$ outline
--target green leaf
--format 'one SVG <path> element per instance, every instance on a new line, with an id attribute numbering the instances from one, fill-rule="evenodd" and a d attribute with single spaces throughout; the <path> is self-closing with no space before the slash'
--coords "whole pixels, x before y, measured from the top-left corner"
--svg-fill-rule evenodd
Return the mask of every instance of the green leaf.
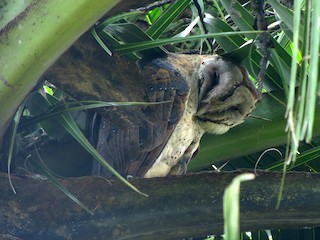
<path id="1" fill-rule="evenodd" d="M 106 48 L 104 49 L 111 57 L 112 53 L 113 55 L 111 46 L 115 46 L 123 44 L 122 43 L 119 39 L 119 41 L 113 37 L 110 33 L 106 31 L 102 31 L 100 34 L 95 37 L 97 41 L 100 45 L 102 48 Z M 138 54 L 132 53 L 131 52 L 126 54 L 125 54 L 127 58 L 132 60 L 133 61 L 137 61 L 141 58 L 136 55 Z M 109 46 L 111 47 L 108 47 Z"/>
<path id="2" fill-rule="evenodd" d="M 251 51 L 255 49 L 255 47 L 252 42 L 250 43 L 248 43 L 243 46 L 236 49 L 232 51 L 226 52 L 220 55 L 223 57 L 227 59 L 230 59 L 239 64 L 245 60 L 243 59 L 246 59 Z"/>
<path id="3" fill-rule="evenodd" d="M 73 136 L 86 150 L 106 168 L 118 178 L 135 191 L 145 196 L 148 196 L 141 192 L 118 173 L 96 150 L 90 143 L 84 135 L 70 114 L 68 112 L 60 113 L 55 115 L 55 117 L 48 118 L 45 122 L 42 122 L 42 126 L 46 131 L 50 131 L 51 135 L 57 135 L 54 130 L 60 132 L 62 131 L 63 133 L 67 132 Z M 32 114 L 36 114 L 40 112 L 42 114 L 53 104 L 57 104 L 58 100 L 55 96 L 47 95 L 47 101 L 39 92 L 34 92 L 31 98 L 33 103 L 29 101 L 27 105 Z M 89 101 L 87 102 L 94 105 L 90 107 L 95 107 L 103 105 L 103 103 L 96 101 Z M 114 103 L 108 106 L 114 106 L 120 103 Z M 57 121 L 61 126 L 62 127 L 57 127 Z M 39 105 L 35 105 L 36 102 Z M 77 104 L 76 102 L 71 104 Z M 51 127 L 54 126 L 54 129 Z M 54 131 L 49 130 L 52 129 Z"/>
<path id="4" fill-rule="evenodd" d="M 58 118 L 59 122 L 63 128 L 67 130 L 88 152 L 89 153 L 104 167 L 110 171 L 116 177 L 129 187 L 138 193 L 144 196 L 148 196 L 147 194 L 143 193 L 134 186 L 123 177 L 105 160 L 90 143 L 79 128 L 73 119 L 68 113 L 63 113 L 65 114 L 61 114 Z"/>
<path id="5" fill-rule="evenodd" d="M 146 14 L 146 19 L 150 26 L 151 25 L 160 17 L 160 16 L 164 11 L 164 9 L 169 5 L 164 5 L 166 6 L 156 8 L 148 12 L 147 16 Z"/>
<path id="6" fill-rule="evenodd" d="M 20 126 L 23 127 L 33 124 L 38 123 L 44 124 L 41 122 L 57 116 L 63 113 L 68 113 L 68 112 L 85 110 L 105 107 L 116 106 L 130 106 L 145 105 L 149 105 L 162 104 L 167 102 L 158 102 L 154 103 L 146 102 L 113 102 L 93 101 L 87 100 L 89 101 L 67 102 L 51 102 L 52 105 L 48 104 L 48 103 L 43 97 L 40 93 L 34 92 L 31 96 L 27 103 L 27 108 L 32 112 L 34 116 L 30 119 L 23 121 Z"/>
<path id="7" fill-rule="evenodd" d="M 275 0 L 268 0 L 269 3 L 279 16 L 280 21 L 281 19 L 282 24 L 282 28 L 289 38 L 291 38 L 291 40 L 293 40 L 292 37 L 294 29 L 293 18 L 293 14 L 292 10 L 291 10 L 280 3 L 279 1 Z M 299 34 L 299 39 L 301 43 L 303 40 L 303 30 L 301 25 L 300 27 Z"/>
<path id="8" fill-rule="evenodd" d="M 291 64 L 291 57 L 273 37 L 269 33 L 268 36 L 273 42 L 274 48 L 277 53 L 278 59 L 274 59 L 275 55 L 271 55 L 270 61 L 273 69 L 269 66 L 267 71 L 266 76 L 269 77 L 268 75 L 273 74 L 274 76 L 273 78 L 269 78 L 269 80 L 272 80 L 276 85 L 281 86 L 280 89 L 287 88 L 281 85 L 286 82 L 282 80 L 277 72 L 274 68 L 274 66 L 281 64 L 282 74 L 280 74 L 286 77 L 290 76 L 291 67 L 290 62 Z M 243 7 L 239 2 L 235 2 L 232 6 L 234 8 L 231 8 L 231 2 L 226 0 L 222 0 L 221 2 L 229 13 L 231 17 L 241 31 L 253 30 L 254 21 L 254 17 L 250 14 L 248 10 Z M 251 34 L 244 35 L 250 39 L 255 39 L 255 37 Z M 259 62 L 261 58 L 257 56 L 253 56 L 256 62 Z M 268 80 L 263 83 L 268 84 Z M 258 64 L 258 70 L 260 67 Z"/>
<path id="9" fill-rule="evenodd" d="M 9 145 L 8 155 L 7 166 L 8 177 L 9 183 L 14 193 L 16 194 L 16 191 L 13 185 L 11 177 L 11 165 L 12 161 L 13 151 L 14 146 L 15 138 L 20 120 L 22 114 L 24 109 L 24 104 L 20 105 L 14 117 L 12 124 L 11 133 L 9 139 L 10 142 Z"/>
<path id="10" fill-rule="evenodd" d="M 243 174 L 239 175 L 233 179 L 231 183 L 225 190 L 223 199 L 224 221 L 224 239 L 231 240 L 239 239 L 240 233 L 240 201 L 239 203 L 240 195 L 240 183 L 242 182 L 251 180 L 255 178 L 255 175 L 251 173 L 246 173 L 248 174 Z"/>
<path id="11" fill-rule="evenodd" d="M 105 31 L 107 31 L 111 33 L 118 38 L 123 41 L 123 43 L 127 44 L 146 41 L 152 42 L 152 38 L 149 36 L 142 30 L 137 26 L 135 24 L 129 23 L 121 23 L 117 24 L 111 24 L 106 27 Z M 155 56 L 162 54 L 166 51 L 165 50 L 157 46 L 154 47 L 154 48 L 146 50 L 138 51 L 134 51 L 139 53 L 142 57 L 146 57 Z M 117 47 L 118 46 L 112 46 L 113 49 Z M 117 45 L 120 46 L 122 45 Z"/>
<path id="12" fill-rule="evenodd" d="M 223 49 L 227 52 L 232 52 L 236 50 L 241 48 L 247 41 L 240 35 L 223 35 L 223 33 L 230 32 L 234 32 L 234 30 L 226 23 L 220 19 L 211 16 L 211 17 L 207 16 L 205 19 L 208 29 L 212 32 L 217 33 L 221 33 L 222 36 L 215 37 L 215 39 Z M 255 51 L 255 47 L 250 48 L 242 49 L 242 55 L 244 55 L 243 50 L 247 50 L 247 56 L 244 60 L 244 65 L 250 70 L 252 74 L 259 72 L 260 68 L 260 61 L 262 57 L 259 52 Z M 264 87 L 268 90 L 282 90 L 282 82 L 280 77 L 276 70 L 271 66 L 269 66 L 265 76 Z M 236 57 L 243 59 L 243 57 L 238 56 Z"/>
<path id="13" fill-rule="evenodd" d="M 107 31 L 105 31 L 107 27 L 111 24 L 114 24 L 115 22 L 122 21 L 129 18 L 136 17 L 140 16 L 140 15 L 144 14 L 143 12 L 139 11 L 134 11 L 132 12 L 128 12 L 116 15 L 105 20 L 101 23 L 95 27 L 92 28 L 92 34 L 93 36 L 102 48 L 111 56 L 112 56 L 112 50 L 109 46 L 113 46 L 123 44 L 119 41 L 115 38 Z M 136 61 L 140 59 L 137 55 L 132 53 L 130 53 L 126 54 L 126 56 L 133 61 Z"/>
<path id="14" fill-rule="evenodd" d="M 179 38 L 188 36 L 190 33 L 194 28 L 199 21 L 201 19 L 198 17 L 196 17 L 184 30 L 174 36 L 174 38 Z"/>
<path id="15" fill-rule="evenodd" d="M 314 147 L 309 150 L 307 150 L 302 152 L 298 155 L 294 164 L 287 166 L 287 170 L 291 170 L 298 167 L 306 164 L 314 160 L 315 160 L 319 159 L 320 153 L 320 146 L 316 147 Z M 282 159 L 278 161 L 271 164 L 264 169 L 271 170 L 282 170 L 283 168 L 283 164 L 285 163 L 285 159 Z"/>
<path id="16" fill-rule="evenodd" d="M 118 53 L 119 54 L 124 54 L 130 52 L 134 52 L 141 51 L 147 49 L 148 49 L 162 45 L 177 43 L 181 42 L 198 40 L 204 38 L 208 38 L 225 36 L 238 35 L 249 33 L 252 33 L 257 34 L 262 32 L 260 31 L 241 31 L 237 32 L 230 32 L 218 33 L 204 34 L 192 36 L 190 36 L 182 38 L 169 38 L 159 39 L 152 41 L 145 41 L 137 43 L 132 44 L 128 44 L 117 46 L 114 47 L 114 52 Z"/>
<path id="17" fill-rule="evenodd" d="M 254 22 L 254 18 L 250 12 L 245 8 L 237 1 L 232 2 L 228 0 L 220 0 L 220 1 L 225 8 L 225 9 L 230 15 L 232 19 L 238 28 L 242 31 L 249 31 L 254 30 L 253 28 Z M 250 39 L 254 39 L 257 37 L 256 36 L 250 33 L 246 34 L 246 36 Z"/>
<path id="18" fill-rule="evenodd" d="M 155 39 L 159 38 L 166 28 L 180 16 L 183 11 L 184 11 L 191 1 L 192 0 L 181 0 L 179 1 L 175 1 L 165 12 L 162 16 L 158 18 L 146 32 L 151 38 Z"/>
<path id="19" fill-rule="evenodd" d="M 57 118 L 55 118 L 59 115 L 48 116 L 47 112 L 49 108 L 53 105 L 47 99 L 38 92 L 32 92 L 29 96 L 25 104 L 26 109 L 30 112 L 32 116 L 40 116 L 35 118 L 31 118 L 30 120 L 26 120 L 20 123 L 19 126 L 20 128 L 24 128 L 31 125 L 32 124 L 39 124 L 50 137 L 54 139 L 60 139 L 67 134 L 68 134 L 65 129 L 61 128 L 57 128 Z M 51 102 L 55 101 L 55 105 L 58 101 L 54 96 L 48 95 L 51 97 L 47 97 L 52 100 L 51 101 Z"/>
<path id="20" fill-rule="evenodd" d="M 10 118 L 29 92 L 36 84 L 39 78 L 54 61 L 79 37 L 96 21 L 119 1 L 117 0 L 105 0 L 101 1 L 81 0 L 37 0 L 28 5 L 20 15 L 13 20 L 16 24 L 7 24 L 0 32 L 1 43 L 0 44 L 0 70 L 1 74 L 0 95 L 0 134 L 1 136 Z M 10 2 L 10 10 L 21 12 L 20 3 L 26 1 L 2 1 L 1 9 Z M 14 13 L 11 17 L 15 17 Z"/>
<path id="21" fill-rule="evenodd" d="M 104 50 L 107 53 L 111 56 L 112 56 L 112 52 L 99 36 L 96 31 L 95 28 L 92 28 L 92 32 L 91 30 L 92 35 L 98 43 Z M 106 41 L 110 43 L 116 44 L 118 43 L 115 39 L 110 36 L 110 38 Z M 107 38 L 106 36 L 105 39 Z"/>
<path id="22" fill-rule="evenodd" d="M 230 35 L 226 34 L 225 36 L 223 35 L 220 37 L 215 37 L 215 39 L 224 50 L 229 52 L 233 51 L 237 49 L 247 41 L 240 35 Z M 207 27 L 209 31 L 209 33 L 221 33 L 236 32 L 227 23 L 218 18 L 214 17 L 209 14 L 206 14 L 206 16 L 203 21 L 207 24 Z"/>
<path id="23" fill-rule="evenodd" d="M 302 136 L 305 136 L 306 141 L 310 142 L 312 138 L 313 125 L 314 125 L 315 112 L 317 97 L 317 92 L 319 84 L 320 78 L 319 68 L 320 64 L 319 58 L 320 58 L 320 16 L 320 6 L 319 2 L 312 1 L 312 10 L 313 8 L 311 23 L 311 28 L 310 51 L 310 69 L 308 87 L 307 91 L 308 99 L 306 107 L 305 124 L 307 123 L 307 126 L 305 132 L 306 133 L 302 132 Z"/>
<path id="24" fill-rule="evenodd" d="M 55 176 L 53 176 L 47 168 L 36 161 L 35 160 L 31 160 L 30 163 L 40 174 L 48 178 L 46 179 L 51 182 L 54 186 L 62 192 L 74 202 L 87 212 L 92 215 L 94 215 L 94 213 L 86 206 L 80 201 L 63 185 L 59 182 Z"/>
<path id="25" fill-rule="evenodd" d="M 99 24 L 95 27 L 94 28 L 99 35 L 106 27 L 107 27 L 111 24 L 113 24 L 117 22 L 122 21 L 122 23 L 124 19 L 132 18 L 136 18 L 143 15 L 145 13 L 141 11 L 133 11 L 131 12 L 127 12 L 113 16 L 109 18 L 108 18 L 101 23 Z"/>

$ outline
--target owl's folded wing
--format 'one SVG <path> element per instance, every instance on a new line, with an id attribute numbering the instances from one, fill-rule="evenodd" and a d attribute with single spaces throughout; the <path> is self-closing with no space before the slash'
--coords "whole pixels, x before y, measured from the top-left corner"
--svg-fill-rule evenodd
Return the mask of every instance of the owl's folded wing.
<path id="1" fill-rule="evenodd" d="M 97 147 L 98 152 L 122 175 L 143 176 L 147 170 L 151 167 L 160 154 L 176 125 L 182 116 L 189 93 L 190 88 L 185 80 L 177 70 L 176 70 L 164 59 L 155 59 L 148 63 L 142 63 L 140 68 L 142 77 L 146 78 L 143 97 L 144 101 L 158 103 L 142 107 L 135 106 L 131 107 L 119 107 L 110 110 L 103 114 L 100 125 Z M 95 163 L 93 169 L 93 174 L 110 176 L 106 169 L 102 169 L 99 164 Z M 123 94 L 130 90 L 123 85 Z"/>

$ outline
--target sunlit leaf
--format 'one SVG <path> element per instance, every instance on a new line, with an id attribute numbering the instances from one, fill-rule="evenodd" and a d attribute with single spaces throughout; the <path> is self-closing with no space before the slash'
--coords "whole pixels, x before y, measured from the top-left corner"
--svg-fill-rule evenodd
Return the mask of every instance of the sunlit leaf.
<path id="1" fill-rule="evenodd" d="M 176 1 L 166 10 L 164 14 L 159 17 L 151 26 L 146 32 L 151 38 L 156 39 L 161 35 L 168 26 L 170 24 L 176 20 L 178 16 L 182 13 L 192 0 L 179 0 L 181 1 Z"/>

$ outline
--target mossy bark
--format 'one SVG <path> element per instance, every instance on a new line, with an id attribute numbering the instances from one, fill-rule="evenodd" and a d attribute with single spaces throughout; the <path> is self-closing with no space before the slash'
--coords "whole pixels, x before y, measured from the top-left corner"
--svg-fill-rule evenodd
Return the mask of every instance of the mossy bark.
<path id="1" fill-rule="evenodd" d="M 117 180 L 108 181 L 102 178 L 90 177 L 60 181 L 88 207 L 93 211 L 94 215 L 88 214 L 61 192 L 46 181 L 17 177 L 12 180 L 17 191 L 17 195 L 12 194 L 6 175 L 0 176 L 0 187 L 2 191 L 0 199 L 1 208 L 0 213 L 0 233 L 4 236 L 12 236 L 27 240 L 48 239 L 155 239 L 179 239 L 189 237 L 198 237 L 222 233 L 223 227 L 222 201 L 224 189 L 239 172 L 207 173 L 188 175 L 180 177 L 149 179 L 131 179 L 133 184 L 150 196 L 148 197 L 139 195 Z M 277 211 L 276 207 L 282 173 L 268 172 L 258 172 L 256 179 L 242 184 L 240 200 L 241 212 L 241 230 L 274 229 L 295 227 L 320 226 L 320 213 L 318 205 L 320 201 L 320 175 L 309 173 L 287 173 L 281 206 Z"/>

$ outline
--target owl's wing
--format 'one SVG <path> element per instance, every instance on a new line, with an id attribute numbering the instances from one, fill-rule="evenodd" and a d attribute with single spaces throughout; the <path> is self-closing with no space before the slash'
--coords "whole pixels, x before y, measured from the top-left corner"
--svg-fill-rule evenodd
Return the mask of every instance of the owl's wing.
<path id="1" fill-rule="evenodd" d="M 98 152 L 123 176 L 130 175 L 139 177 L 144 175 L 158 157 L 180 119 L 184 111 L 187 99 L 189 95 L 190 87 L 187 82 L 179 72 L 164 58 L 159 58 L 146 63 L 141 63 L 140 70 L 142 79 L 136 79 L 136 81 L 142 81 L 144 85 L 143 97 L 144 101 L 158 103 L 153 105 L 143 106 L 117 107 L 112 109 L 106 110 L 101 119 L 98 136 L 97 145 Z M 109 172 L 97 163 L 94 163 L 92 174 L 110 176 Z M 133 83 L 124 83 L 122 95 L 134 95 L 129 87 Z M 132 97 L 126 101 L 133 101 Z M 137 95 L 137 100 L 141 97 Z"/>

